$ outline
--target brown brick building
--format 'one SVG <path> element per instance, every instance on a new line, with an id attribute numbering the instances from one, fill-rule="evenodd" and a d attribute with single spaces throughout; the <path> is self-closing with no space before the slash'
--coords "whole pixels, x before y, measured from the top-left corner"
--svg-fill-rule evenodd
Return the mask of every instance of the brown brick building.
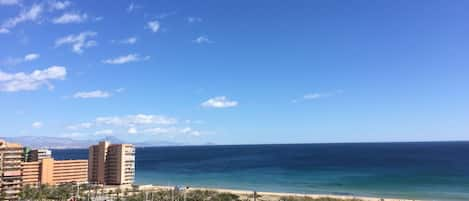
<path id="1" fill-rule="evenodd" d="M 18 200 L 18 195 L 21 189 L 21 163 L 24 157 L 23 154 L 23 148 L 20 144 L 10 143 L 0 139 L 0 187 L 1 199 L 6 200 Z"/>
<path id="2" fill-rule="evenodd" d="M 68 183 L 77 182 L 86 182 L 88 179 L 88 160 L 55 160 L 52 158 L 45 158 L 39 161 L 29 162 L 23 162 L 21 165 L 23 185 L 32 185 L 34 186 L 42 184 L 47 184 L 52 185 Z"/>
<path id="3" fill-rule="evenodd" d="M 111 144 L 106 141 L 101 141 L 98 145 L 94 145 L 90 146 L 89 150 L 88 177 L 90 183 L 93 183 L 111 185 L 132 184 L 134 182 L 135 172 L 135 149 L 133 145 L 129 144 Z"/>

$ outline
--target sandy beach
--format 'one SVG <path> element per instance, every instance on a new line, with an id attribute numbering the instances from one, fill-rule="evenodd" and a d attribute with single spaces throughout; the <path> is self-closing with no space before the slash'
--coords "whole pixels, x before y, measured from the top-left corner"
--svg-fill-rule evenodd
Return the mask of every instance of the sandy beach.
<path id="1" fill-rule="evenodd" d="M 270 201 L 278 201 L 282 197 L 290 197 L 288 196 L 297 197 L 301 197 L 320 198 L 327 197 L 341 199 L 359 199 L 365 201 L 419 201 L 417 200 L 390 198 L 367 197 L 363 196 L 353 196 L 325 194 L 303 194 L 293 193 L 271 192 L 257 192 L 257 195 L 261 196 L 260 199 Z M 235 194 L 239 196 L 241 200 L 245 200 L 248 198 L 252 199 L 253 191 L 243 190 L 239 190 L 219 188 L 211 188 L 193 187 L 189 187 L 188 191 L 193 190 L 206 190 L 213 191 L 230 193 Z M 169 190 L 175 187 L 170 186 L 163 186 L 147 185 L 143 185 L 145 186 L 140 186 L 140 190 L 152 191 L 163 190 Z"/>

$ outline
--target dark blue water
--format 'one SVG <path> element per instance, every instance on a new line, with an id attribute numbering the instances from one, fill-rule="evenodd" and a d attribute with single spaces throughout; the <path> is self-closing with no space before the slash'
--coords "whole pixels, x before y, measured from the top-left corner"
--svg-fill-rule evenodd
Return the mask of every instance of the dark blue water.
<path id="1" fill-rule="evenodd" d="M 138 148 L 136 158 L 136 181 L 141 184 L 182 185 L 217 187 L 264 191 L 270 191 L 304 193 L 318 193 L 339 194 L 434 200 L 469 200 L 469 142 L 434 142 L 430 143 L 367 143 L 268 145 L 202 146 L 166 147 Z M 54 150 L 54 157 L 58 159 L 87 159 L 87 150 Z"/>

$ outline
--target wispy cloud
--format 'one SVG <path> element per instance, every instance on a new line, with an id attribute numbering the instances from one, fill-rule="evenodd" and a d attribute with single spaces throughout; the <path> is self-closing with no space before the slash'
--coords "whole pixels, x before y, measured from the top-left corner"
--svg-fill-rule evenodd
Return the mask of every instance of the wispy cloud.
<path id="1" fill-rule="evenodd" d="M 116 42 L 117 41 L 111 41 L 114 42 L 121 44 L 129 44 L 131 45 L 136 43 L 137 41 L 137 37 L 131 37 L 127 38 L 120 40 Z"/>
<path id="2" fill-rule="evenodd" d="M 63 1 L 49 0 L 48 3 L 50 9 L 53 10 L 63 10 L 70 6 L 71 4 L 71 2 L 69 1 Z"/>
<path id="3" fill-rule="evenodd" d="M 39 54 L 35 53 L 32 53 L 28 54 L 23 57 L 15 57 L 17 58 L 11 57 L 7 58 L 1 61 L 0 63 L 4 65 L 11 66 L 17 65 L 24 62 L 29 62 L 37 59 L 41 56 Z"/>
<path id="4" fill-rule="evenodd" d="M 337 90 L 335 91 L 320 93 L 308 93 L 302 96 L 301 98 L 292 100 L 292 103 L 297 103 L 303 101 L 307 101 L 320 99 L 324 98 L 338 95 L 344 92 L 341 90 Z"/>
<path id="5" fill-rule="evenodd" d="M 82 99 L 100 98 L 106 98 L 111 97 L 112 94 L 108 92 L 100 90 L 96 90 L 94 91 L 82 92 L 78 92 L 73 95 L 73 98 Z"/>
<path id="6" fill-rule="evenodd" d="M 182 128 L 172 127 L 163 128 L 161 127 L 154 127 L 156 128 L 151 128 L 145 129 L 141 132 L 144 133 L 156 135 L 173 135 L 182 134 L 192 136 L 199 136 L 203 133 L 199 131 L 189 127 Z"/>
<path id="7" fill-rule="evenodd" d="M 83 122 L 85 123 L 81 123 L 73 125 L 67 126 L 67 129 L 70 130 L 88 129 L 92 127 L 93 125 L 93 123 L 87 122 Z"/>
<path id="8" fill-rule="evenodd" d="M 29 21 L 35 21 L 39 19 L 43 11 L 43 7 L 39 4 L 34 4 L 27 10 L 23 10 L 20 12 L 18 16 L 11 18 L 7 19 L 2 25 L 0 29 L 4 30 L 1 32 L 7 32 L 12 28 L 21 23 Z"/>
<path id="9" fill-rule="evenodd" d="M 8 29 L 1 27 L 0 28 L 0 34 L 5 34 L 10 32 Z"/>
<path id="10" fill-rule="evenodd" d="M 37 128 L 42 128 L 43 127 L 43 123 L 39 121 L 35 121 L 37 122 L 33 122 L 31 126 L 34 128 L 39 129 Z"/>
<path id="11" fill-rule="evenodd" d="M 166 125 L 176 124 L 177 120 L 174 118 L 158 115 L 136 114 L 138 115 L 119 116 L 115 116 L 99 117 L 95 119 L 96 124 L 111 125 L 117 126 L 132 127 L 136 125 L 149 125 L 153 124 Z"/>
<path id="12" fill-rule="evenodd" d="M 148 56 L 142 57 L 137 54 L 128 54 L 130 55 L 121 56 L 114 58 L 106 59 L 102 61 L 103 63 L 110 64 L 123 64 L 133 62 L 144 61 L 150 59 L 150 57 Z"/>
<path id="13" fill-rule="evenodd" d="M 88 132 L 91 130 L 98 130 L 93 134 L 98 135 L 109 135 L 114 133 L 135 135 L 136 134 L 141 134 L 158 135 L 162 134 L 172 136 L 176 135 L 195 136 L 195 137 L 200 136 L 205 133 L 195 128 L 179 125 L 178 119 L 162 115 L 142 114 L 134 114 L 136 115 L 116 116 L 108 116 L 98 117 L 94 120 L 90 122 L 86 122 L 68 126 L 66 130 L 71 130 L 74 132 Z M 114 131 L 112 133 L 108 130 Z"/>
<path id="14" fill-rule="evenodd" d="M 73 34 L 60 38 L 55 41 L 55 46 L 58 47 L 64 45 L 71 45 L 72 47 L 72 51 L 78 54 L 79 54 L 83 53 L 83 49 L 86 48 L 92 47 L 97 45 L 97 42 L 89 39 L 92 38 L 96 36 L 97 34 L 96 32 L 88 31 L 85 32 L 82 32 L 76 35 L 73 35 Z"/>
<path id="15" fill-rule="evenodd" d="M 35 53 L 31 53 L 24 56 L 24 61 L 32 61 L 37 59 L 41 56 L 39 54 Z"/>
<path id="16" fill-rule="evenodd" d="M 100 16 L 93 18 L 93 21 L 98 22 L 104 19 L 104 17 Z"/>
<path id="17" fill-rule="evenodd" d="M 229 99 L 225 96 L 221 96 L 217 97 L 211 98 L 201 104 L 202 107 L 211 108 L 226 108 L 239 106 L 237 101 L 233 101 Z"/>
<path id="18" fill-rule="evenodd" d="M 65 24 L 76 23 L 80 23 L 86 21 L 88 17 L 86 13 L 81 14 L 77 13 L 64 13 L 62 16 L 55 18 L 51 21 L 55 24 Z"/>
<path id="19" fill-rule="evenodd" d="M 207 36 L 201 36 L 197 37 L 197 38 L 193 40 L 193 42 L 199 44 L 210 43 L 214 43 L 214 41 L 209 40 Z"/>
<path id="20" fill-rule="evenodd" d="M 138 132 L 138 130 L 136 128 L 132 127 L 130 128 L 126 131 L 130 134 L 137 134 Z"/>
<path id="21" fill-rule="evenodd" d="M 147 28 L 151 30 L 151 31 L 155 33 L 159 31 L 160 27 L 160 22 L 156 20 L 152 21 L 149 21 L 147 24 Z"/>
<path id="22" fill-rule="evenodd" d="M 18 0 L 0 0 L 0 5 L 4 5 L 8 6 L 15 5 L 19 5 L 20 3 L 20 1 Z"/>
<path id="23" fill-rule="evenodd" d="M 127 12 L 130 13 L 136 10 L 137 9 L 142 8 L 142 6 L 138 5 L 133 2 L 131 2 L 126 9 Z"/>
<path id="24" fill-rule="evenodd" d="M 68 126 L 67 129 L 74 130 L 87 129 L 98 126 L 113 126 L 120 127 L 135 128 L 138 126 L 147 125 L 151 126 L 152 125 L 173 125 L 178 123 L 177 119 L 175 118 L 162 115 L 142 114 L 134 114 L 136 115 L 116 116 L 107 116 L 97 117 L 94 121 L 90 122 L 86 122 Z"/>
<path id="25" fill-rule="evenodd" d="M 182 129 L 179 131 L 183 134 L 188 134 L 194 136 L 200 136 L 201 134 L 201 132 L 190 127 L 187 127 Z"/>
<path id="26" fill-rule="evenodd" d="M 103 129 L 105 130 L 100 130 L 95 132 L 96 135 L 111 135 L 113 134 L 113 130 L 109 129 Z"/>
<path id="27" fill-rule="evenodd" d="M 169 11 L 167 12 L 163 12 L 155 15 L 151 14 L 147 16 L 151 18 L 153 19 L 162 20 L 175 15 L 178 13 L 175 11 Z"/>
<path id="28" fill-rule="evenodd" d="M 202 22 L 203 21 L 202 18 L 198 17 L 187 17 L 186 19 L 188 23 L 193 23 Z"/>
<path id="29" fill-rule="evenodd" d="M 118 88 L 114 90 L 115 92 L 120 93 L 124 92 L 126 89 L 124 88 Z"/>
<path id="30" fill-rule="evenodd" d="M 36 70 L 29 74 L 22 72 L 13 74 L 7 73 L 0 71 L 0 91 L 10 92 L 25 91 L 30 91 L 39 89 L 42 86 L 46 85 L 49 89 L 53 89 L 54 86 L 51 83 L 52 80 L 64 80 L 66 76 L 66 68 L 61 66 L 53 66 L 43 70 Z"/>

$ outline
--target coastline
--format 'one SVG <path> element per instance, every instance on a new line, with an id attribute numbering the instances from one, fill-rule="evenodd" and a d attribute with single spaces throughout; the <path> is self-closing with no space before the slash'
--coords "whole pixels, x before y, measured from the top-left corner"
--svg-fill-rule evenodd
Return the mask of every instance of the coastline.
<path id="1" fill-rule="evenodd" d="M 326 198 L 324 197 L 339 199 L 358 199 L 364 201 L 422 201 L 424 200 L 408 199 L 392 198 L 388 198 L 360 196 L 342 195 L 324 194 L 303 194 L 297 193 L 275 192 L 266 192 L 262 191 L 260 192 L 255 192 L 260 196 L 260 199 L 270 201 L 277 201 L 281 199 L 279 198 L 286 197 L 307 197 L 316 199 L 319 198 Z M 212 191 L 216 191 L 218 192 L 235 194 L 239 196 L 241 200 L 245 200 L 253 196 L 253 191 L 221 188 L 194 187 L 189 187 L 188 191 L 195 190 L 199 190 L 206 191 L 204 190 Z M 166 190 L 170 190 L 174 188 L 174 186 L 152 185 L 140 185 L 138 190 L 151 191 Z"/>

